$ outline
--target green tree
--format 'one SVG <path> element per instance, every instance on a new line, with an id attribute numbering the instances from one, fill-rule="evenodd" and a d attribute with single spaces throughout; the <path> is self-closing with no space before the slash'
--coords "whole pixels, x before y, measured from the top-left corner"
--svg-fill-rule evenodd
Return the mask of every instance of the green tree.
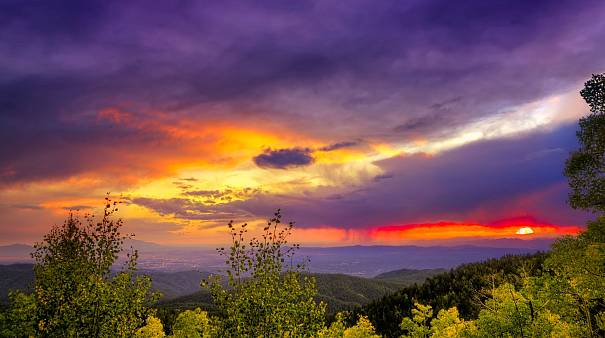
<path id="1" fill-rule="evenodd" d="M 404 317 L 400 325 L 404 333 L 401 338 L 449 337 L 473 337 L 476 333 L 476 328 L 473 321 L 465 321 L 459 318 L 459 314 L 457 308 L 453 307 L 446 310 L 440 310 L 435 318 L 433 318 L 433 311 L 431 306 L 421 304 L 416 302 L 412 311 L 413 318 Z"/>
<path id="2" fill-rule="evenodd" d="M 412 310 L 412 318 L 404 317 L 400 325 L 401 330 L 406 333 L 401 337 L 412 338 L 424 338 L 430 336 L 430 329 L 429 324 L 433 315 L 433 311 L 431 306 L 418 303 L 414 303 L 414 307 Z"/>
<path id="3" fill-rule="evenodd" d="M 215 330 L 211 323 L 207 313 L 198 308 L 194 310 L 187 310 L 180 313 L 177 318 L 173 326 L 173 334 L 169 337 L 180 338 L 208 338 L 216 335 Z"/>
<path id="4" fill-rule="evenodd" d="M 581 94 L 590 107 L 591 113 L 587 116 L 580 119 L 577 135 L 581 148 L 572 153 L 566 164 L 565 174 L 568 178 L 571 189 L 569 204 L 574 208 L 586 209 L 595 212 L 605 212 L 605 74 L 593 75 L 591 79 L 586 82 Z"/>
<path id="5" fill-rule="evenodd" d="M 351 327 L 347 327 L 345 322 L 347 317 L 342 313 L 338 313 L 336 316 L 335 321 L 328 327 L 321 329 L 316 336 L 320 338 L 379 338 L 380 336 L 376 334 L 374 327 L 366 316 L 359 316 L 357 323 Z"/>
<path id="6" fill-rule="evenodd" d="M 36 303 L 33 295 L 29 295 L 22 292 L 11 292 L 9 295 L 9 308 L 5 311 L 0 313 L 0 337 L 23 337 L 34 336 L 36 332 L 36 323 L 34 315 L 36 311 Z"/>
<path id="7" fill-rule="evenodd" d="M 516 291 L 513 285 L 506 283 L 492 290 L 492 298 L 488 300 L 475 323 L 477 328 L 475 337 L 582 337 L 586 335 L 580 326 L 563 320 L 560 315 L 551 311 L 548 306 L 550 299 L 533 295 L 529 292 L 531 288 L 524 288 L 520 291 Z"/>
<path id="8" fill-rule="evenodd" d="M 227 289 L 220 282 L 220 277 L 215 276 L 201 284 L 210 288 L 213 300 L 220 314 L 219 335 L 225 337 L 255 337 L 292 336 L 299 337 L 312 336 L 323 327 L 325 308 L 325 304 L 316 302 L 316 286 L 314 277 L 304 273 L 305 264 L 294 262 L 294 254 L 299 245 L 288 246 L 287 239 L 293 227 L 293 222 L 283 225 L 279 209 L 264 229 L 261 237 L 246 240 L 247 225 L 236 228 L 231 221 L 228 225 L 233 243 L 228 251 L 223 248 L 218 249 L 219 253 L 226 258 L 228 283 Z"/>
<path id="9" fill-rule="evenodd" d="M 17 302 L 13 304 L 12 313 L 18 313 L 24 309 L 31 309 L 34 335 L 49 337 L 119 337 L 132 336 L 139 327 L 143 326 L 146 318 L 154 312 L 147 306 L 157 299 L 157 295 L 151 292 L 151 280 L 145 276 L 135 276 L 137 252 L 133 251 L 127 255 L 127 261 L 120 272 L 112 274 L 111 269 L 122 251 L 124 240 L 129 237 L 121 234 L 122 220 L 113 218 L 118 209 L 118 202 L 110 200 L 107 195 L 102 219 L 96 221 L 93 215 L 85 215 L 85 222 L 81 222 L 78 216 L 71 213 L 63 225 L 53 227 L 49 233 L 44 236 L 44 241 L 35 245 L 32 255 L 35 261 L 34 268 L 35 278 L 33 295 L 33 305 L 29 302 Z"/>
<path id="10" fill-rule="evenodd" d="M 456 337 L 471 337 L 477 335 L 476 331 L 477 331 L 474 321 L 465 321 L 459 318 L 459 314 L 456 307 L 453 307 L 447 310 L 440 310 L 436 317 L 431 322 L 431 337 L 435 338 Z"/>
<path id="11" fill-rule="evenodd" d="M 601 217 L 589 223 L 588 230 L 575 237 L 570 236 L 562 238 L 553 244 L 550 256 L 545 263 L 545 267 L 550 275 L 544 278 L 549 278 L 550 283 L 548 288 L 543 287 L 540 289 L 549 291 L 549 296 L 553 301 L 553 310 L 568 320 L 584 325 L 589 336 L 599 336 L 605 334 L 601 324 L 601 314 L 605 306 L 605 245 L 600 234 L 605 225 L 605 217 Z"/>
<path id="12" fill-rule="evenodd" d="M 146 325 L 142 327 L 137 330 L 134 336 L 136 338 L 161 338 L 165 337 L 164 329 L 161 320 L 153 316 L 149 316 L 146 320 Z"/>

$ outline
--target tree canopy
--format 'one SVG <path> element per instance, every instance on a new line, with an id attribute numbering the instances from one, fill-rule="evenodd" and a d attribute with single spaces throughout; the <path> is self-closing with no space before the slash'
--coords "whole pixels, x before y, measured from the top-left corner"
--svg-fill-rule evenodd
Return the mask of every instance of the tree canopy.
<path id="1" fill-rule="evenodd" d="M 19 337 L 23 332 L 29 332 L 34 335 L 48 337 L 130 337 L 139 328 L 153 311 L 149 306 L 157 299 L 157 295 L 151 292 L 151 280 L 145 276 L 134 276 L 138 254 L 134 251 L 128 252 L 125 265 L 117 273 L 111 272 L 119 254 L 123 252 L 124 240 L 130 237 L 121 233 L 123 223 L 121 219 L 115 219 L 115 214 L 118 210 L 119 201 L 112 201 L 107 195 L 102 216 L 98 221 L 93 215 L 84 215 L 84 221 L 76 214 L 71 212 L 62 226 L 54 226 L 41 242 L 36 244 L 33 251 L 35 280 L 33 293 L 29 295 L 14 292 L 11 296 L 12 308 L 6 319 L 7 323 L 6 327 L 15 327 L 18 331 L 11 333 Z M 3 332 L 5 336 L 10 336 L 11 332 Z"/>
<path id="2" fill-rule="evenodd" d="M 589 106 L 591 113 L 580 119 L 577 137 L 581 147 L 572 153 L 565 166 L 565 174 L 568 178 L 571 189 L 570 198 L 570 205 L 574 208 L 578 208 L 601 213 L 605 212 L 605 74 L 594 75 L 586 83 L 581 95 Z"/>

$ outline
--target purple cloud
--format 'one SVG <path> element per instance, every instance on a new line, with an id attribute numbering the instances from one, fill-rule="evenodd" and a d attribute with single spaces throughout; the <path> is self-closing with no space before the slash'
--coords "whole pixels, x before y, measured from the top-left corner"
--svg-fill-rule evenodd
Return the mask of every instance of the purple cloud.
<path id="1" fill-rule="evenodd" d="M 4 1 L 0 5 L 0 185 L 67 177 L 92 171 L 108 160 L 124 166 L 132 162 L 129 157 L 112 151 L 110 144 L 120 144 L 130 152 L 143 153 L 146 144 L 163 144 L 156 134 L 98 122 L 96 112 L 112 105 L 141 116 L 157 110 L 171 116 L 228 121 L 254 126 L 268 122 L 330 142 L 363 139 L 396 142 L 418 135 L 430 137 L 514 106 L 573 89 L 592 73 L 605 70 L 602 15 L 605 5 L 603 1 L 391 1 L 383 2 L 351 0 L 345 3 L 304 1 L 260 1 L 160 2 L 76 1 L 57 3 L 30 1 Z M 471 211 L 489 197 L 502 196 L 502 201 L 564 181 L 560 173 L 565 153 L 573 143 L 573 133 L 556 132 L 514 140 L 482 142 L 429 159 L 421 157 L 396 158 L 378 163 L 387 173 L 353 192 L 337 193 L 334 199 L 305 199 L 261 194 L 245 202 L 235 202 L 232 206 L 263 217 L 281 205 L 303 224 L 365 225 L 375 223 L 455 216 L 456 210 Z M 272 150 L 255 157 L 257 166 L 273 168 L 308 165 L 313 161 L 312 152 L 303 148 Z"/>
<path id="2" fill-rule="evenodd" d="M 341 149 L 346 148 L 348 148 L 356 146 L 361 142 L 357 141 L 342 141 L 344 142 L 339 142 L 323 147 L 322 147 L 317 150 L 324 151 L 332 151 Z"/>
<path id="3" fill-rule="evenodd" d="M 314 160 L 311 149 L 307 148 L 294 148 L 290 149 L 281 149 L 275 150 L 267 149 L 261 154 L 253 158 L 256 165 L 262 168 L 282 169 L 286 169 L 294 167 L 306 166 L 312 164 Z"/>

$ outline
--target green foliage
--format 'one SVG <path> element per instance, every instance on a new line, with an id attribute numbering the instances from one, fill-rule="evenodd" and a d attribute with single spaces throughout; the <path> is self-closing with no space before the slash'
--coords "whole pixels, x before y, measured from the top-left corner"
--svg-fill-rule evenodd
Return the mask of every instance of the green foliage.
<path id="1" fill-rule="evenodd" d="M 329 327 L 321 329 L 317 334 L 316 338 L 339 338 L 343 337 L 350 338 L 379 338 L 380 336 L 376 334 L 375 329 L 366 316 L 360 316 L 354 326 L 350 327 L 346 326 L 344 313 L 337 313 L 335 320 Z"/>
<path id="2" fill-rule="evenodd" d="M 415 302 L 430 305 L 435 312 L 448 309 L 455 306 L 463 319 L 471 319 L 476 318 L 482 308 L 481 305 L 490 295 L 481 291 L 485 289 L 491 289 L 493 285 L 499 285 L 505 282 L 509 282 L 516 286 L 520 286 L 524 283 L 519 271 L 524 271 L 528 275 L 539 275 L 542 271 L 542 263 L 546 257 L 545 253 L 536 255 L 508 256 L 483 262 L 463 265 L 449 272 L 429 278 L 423 284 L 406 287 L 392 294 L 352 311 L 352 317 L 356 318 L 359 314 L 367 315 L 376 328 L 377 332 L 385 336 L 392 337 L 403 334 L 399 325 L 404 317 L 411 317 L 413 307 Z"/>
<path id="3" fill-rule="evenodd" d="M 343 334 L 343 338 L 379 338 L 380 336 L 376 334 L 373 326 L 366 316 L 360 316 L 355 326 L 346 329 Z"/>
<path id="4" fill-rule="evenodd" d="M 580 119 L 577 135 L 581 148 L 572 153 L 566 164 L 565 174 L 568 178 L 571 189 L 570 198 L 570 205 L 574 208 L 586 209 L 595 212 L 605 212 L 605 86 L 605 74 L 591 76 L 590 80 L 586 82 L 585 87 L 580 93 L 591 108 L 591 114 Z"/>
<path id="5" fill-rule="evenodd" d="M 587 231 L 575 237 L 565 237 L 557 241 L 553 246 L 551 256 L 545 261 L 545 267 L 550 271 L 548 288 L 551 297 L 556 303 L 555 310 L 568 321 L 583 325 L 590 336 L 601 335 L 605 332 L 599 324 L 601 320 L 600 314 L 605 308 L 605 241 L 603 241 L 602 230 L 605 226 L 605 217 L 601 217 L 590 223 Z"/>
<path id="6" fill-rule="evenodd" d="M 431 321 L 431 337 L 438 338 L 455 337 L 477 336 L 477 330 L 474 321 L 465 321 L 459 318 L 459 314 L 456 307 L 453 307 L 447 310 L 440 310 L 436 318 Z"/>
<path id="7" fill-rule="evenodd" d="M 543 263 L 544 270 L 540 273 L 529 274 L 526 269 L 519 272 L 516 286 L 510 283 L 494 282 L 491 289 L 484 288 L 481 294 L 486 294 L 476 320 L 466 321 L 460 319 L 456 308 L 440 310 L 436 318 L 431 320 L 432 314 L 430 306 L 416 305 L 412 312 L 413 318 L 404 318 L 401 323 L 401 329 L 406 333 L 405 337 L 599 337 L 604 335 L 603 324 L 603 311 L 605 307 L 605 250 L 604 243 L 598 241 L 604 220 L 601 218 L 591 224 L 588 231 L 576 237 L 564 237 L 555 243 L 549 256 Z"/>
<path id="8" fill-rule="evenodd" d="M 476 333 L 476 328 L 472 321 L 468 322 L 460 319 L 456 306 L 446 310 L 440 310 L 436 318 L 432 319 L 433 313 L 431 306 L 415 303 L 415 307 L 412 311 L 413 315 L 412 319 L 407 317 L 402 319 L 400 326 L 405 333 L 400 337 L 405 338 L 446 337 L 463 337 L 470 336 Z"/>
<path id="9" fill-rule="evenodd" d="M 333 315 L 339 312 L 350 310 L 356 307 L 361 306 L 387 295 L 391 294 L 406 285 L 404 281 L 392 281 L 380 280 L 373 278 L 365 278 L 341 274 L 311 273 L 310 277 L 314 278 L 316 282 L 317 294 L 315 299 L 326 303 L 326 311 L 328 316 Z M 170 310 L 175 310 L 192 309 L 200 307 L 206 310 L 211 314 L 216 314 L 216 309 L 212 302 L 210 291 L 206 289 L 203 289 L 194 293 L 172 299 L 164 300 L 158 305 L 158 311 L 165 311 L 167 315 Z M 169 325 L 174 320 L 161 317 L 164 324 Z M 156 283 L 155 274 L 152 274 L 154 284 Z M 408 270 L 412 275 L 414 270 Z"/>
<path id="10" fill-rule="evenodd" d="M 161 338 L 165 337 L 164 329 L 161 320 L 153 316 L 149 316 L 146 320 L 146 325 L 142 327 L 137 330 L 134 336 L 136 338 Z"/>
<path id="11" fill-rule="evenodd" d="M 564 237 L 555 243 L 549 256 L 544 262 L 544 271 L 540 274 L 530 275 L 521 271 L 518 286 L 508 283 L 494 283 L 486 298 L 476 319 L 472 321 L 464 321 L 460 319 L 455 308 L 439 311 L 437 317 L 431 320 L 432 312 L 430 307 L 417 304 L 412 312 L 414 317 L 402 319 L 401 329 L 406 333 L 405 337 L 600 337 L 604 335 L 605 283 L 605 248 L 601 233 L 605 221 L 603 217 L 591 223 L 587 231 L 575 237 Z"/>
<path id="12" fill-rule="evenodd" d="M 9 308 L 5 311 L 0 313 L 0 337 L 35 336 L 36 321 L 34 315 L 36 312 L 36 304 L 34 296 L 17 291 L 9 293 Z"/>
<path id="13" fill-rule="evenodd" d="M 261 238 L 253 238 L 247 242 L 245 235 L 247 231 L 245 223 L 238 230 L 231 221 L 228 225 L 233 243 L 228 251 L 222 248 L 217 251 L 226 258 L 228 282 L 228 287 L 224 287 L 219 277 L 212 278 L 203 284 L 209 287 L 215 305 L 219 314 L 219 335 L 224 337 L 259 336 L 269 337 L 286 335 L 299 337 L 310 336 L 316 333 L 323 325 L 326 304 L 315 302 L 316 290 L 315 279 L 307 274 L 303 274 L 304 264 L 294 264 L 294 254 L 298 245 L 287 247 L 287 238 L 290 234 L 293 226 L 292 222 L 282 225 L 279 209 L 264 229 Z"/>
<path id="14" fill-rule="evenodd" d="M 476 336 L 481 337 L 491 336 L 496 337 L 545 337 L 549 336 L 560 337 L 584 337 L 582 330 L 578 325 L 564 321 L 559 315 L 549 310 L 548 299 L 537 297 L 524 289 L 519 293 L 511 284 L 503 284 L 492 291 L 492 298 L 487 301 L 476 322 L 477 329 Z"/>
<path id="15" fill-rule="evenodd" d="M 411 319 L 406 317 L 402 321 L 400 325 L 401 330 L 405 333 L 402 337 L 409 338 L 422 338 L 429 337 L 430 331 L 429 323 L 433 315 L 433 311 L 431 306 L 423 305 L 415 302 L 412 312 L 413 317 Z"/>
<path id="16" fill-rule="evenodd" d="M 402 284 L 367 278 L 358 277 L 340 274 L 312 274 L 311 276 L 316 279 L 317 291 L 317 295 L 316 299 L 320 300 L 327 304 L 327 313 L 332 315 L 338 312 L 349 310 L 357 306 L 364 305 L 372 301 L 392 293 L 401 288 Z"/>
<path id="17" fill-rule="evenodd" d="M 51 337 L 119 337 L 132 336 L 153 311 L 147 306 L 156 300 L 158 296 L 150 293 L 151 281 L 147 276 L 134 277 L 137 255 L 136 251 L 128 255 L 128 260 L 122 271 L 112 276 L 111 268 L 122 250 L 123 242 L 127 237 L 119 233 L 123 224 L 121 219 L 113 220 L 118 203 L 106 197 L 102 220 L 96 221 L 92 215 L 86 215 L 84 224 L 76 215 L 71 214 L 62 226 L 54 227 L 44 237 L 44 241 L 35 245 L 33 254 L 35 279 L 32 302 L 14 301 L 11 307 L 11 313 L 21 313 L 31 308 L 31 326 L 28 330 L 40 336 Z"/>
<path id="18" fill-rule="evenodd" d="M 207 313 L 198 308 L 194 310 L 187 310 L 179 314 L 173 327 L 173 333 L 171 337 L 180 338 L 206 338 L 215 336 L 215 329 L 211 324 L 210 319 Z"/>

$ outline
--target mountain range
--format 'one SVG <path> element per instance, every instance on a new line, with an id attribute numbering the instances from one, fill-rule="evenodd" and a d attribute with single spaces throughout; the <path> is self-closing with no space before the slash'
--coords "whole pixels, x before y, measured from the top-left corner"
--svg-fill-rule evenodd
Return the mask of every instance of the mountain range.
<path id="1" fill-rule="evenodd" d="M 297 253 L 297 257 L 308 260 L 308 270 L 313 273 L 344 274 L 362 277 L 374 277 L 389 271 L 404 269 L 416 270 L 429 269 L 450 269 L 463 264 L 501 257 L 508 254 L 525 254 L 548 250 L 552 240 L 546 239 L 523 240 L 519 239 L 500 239 L 496 240 L 485 240 L 481 246 L 471 245 L 443 246 L 360 246 L 326 247 L 302 247 Z M 218 255 L 213 248 L 199 247 L 185 247 L 167 246 L 141 241 L 129 241 L 125 246 L 131 246 L 139 251 L 138 267 L 142 270 L 160 272 L 202 271 L 220 273 L 224 266 L 224 259 Z M 30 253 L 33 247 L 23 244 L 0 246 L 0 264 L 23 263 L 31 263 Z"/>
<path id="2" fill-rule="evenodd" d="M 373 278 L 366 278 L 340 274 L 313 274 L 316 279 L 318 291 L 318 298 L 326 303 L 330 313 L 363 305 L 399 290 L 403 287 L 422 282 L 429 277 L 446 272 L 442 269 L 424 270 L 406 270 L 393 271 Z M 174 309 L 201 307 L 208 309 L 212 309 L 211 297 L 208 291 L 200 287 L 200 281 L 209 276 L 209 272 L 191 271 L 170 272 L 154 271 L 140 271 L 151 277 L 153 288 L 162 293 L 162 298 L 159 304 L 161 308 Z M 0 265 L 0 303 L 7 303 L 9 290 L 18 290 L 30 292 L 34 277 L 32 264 L 12 264 L 10 265 Z"/>

